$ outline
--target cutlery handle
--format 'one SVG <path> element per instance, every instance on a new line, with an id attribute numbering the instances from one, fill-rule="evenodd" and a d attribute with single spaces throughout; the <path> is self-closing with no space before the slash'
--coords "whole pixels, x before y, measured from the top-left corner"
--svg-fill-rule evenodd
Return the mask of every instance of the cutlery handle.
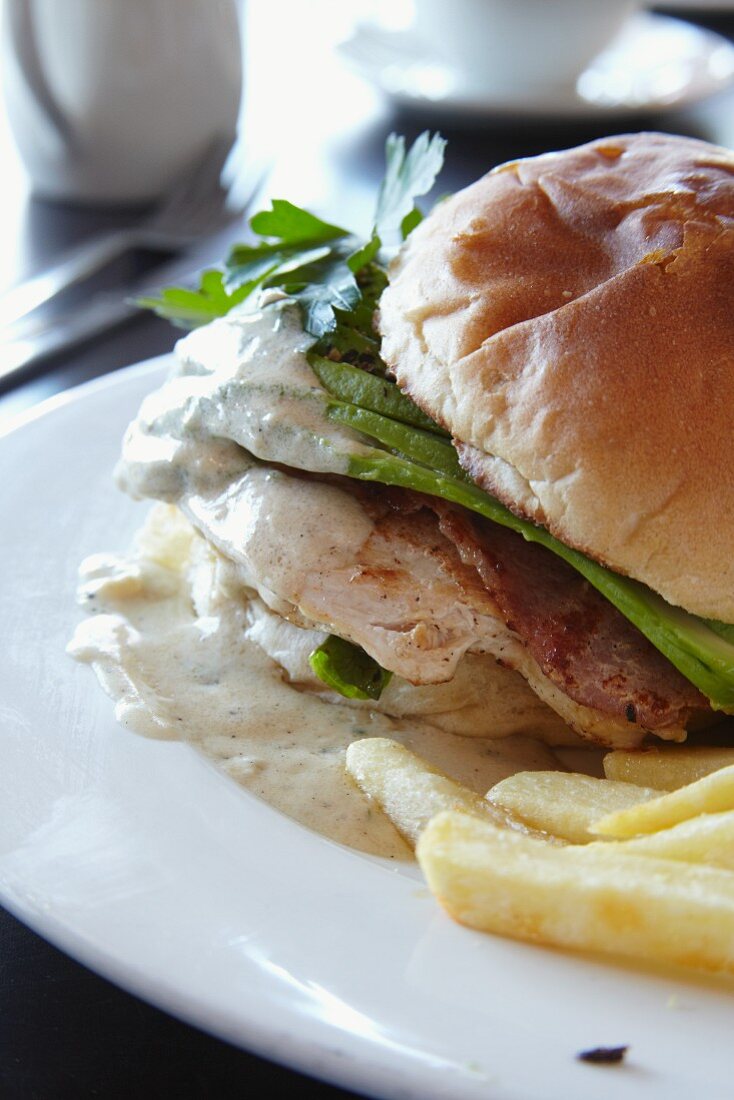
<path id="1" fill-rule="evenodd" d="M 133 230 L 126 229 L 95 237 L 70 250 L 62 260 L 52 267 L 9 290 L 0 300 L 0 327 L 14 324 L 41 305 L 47 302 L 72 285 L 89 277 L 109 263 L 123 255 L 138 242 L 138 234 Z"/>
<path id="2" fill-rule="evenodd" d="M 104 330 L 127 319 L 137 312 L 136 306 L 118 294 L 102 295 L 88 303 L 84 309 L 61 318 L 39 332 L 18 339 L 8 345 L 0 358 L 0 391 L 20 373 Z"/>

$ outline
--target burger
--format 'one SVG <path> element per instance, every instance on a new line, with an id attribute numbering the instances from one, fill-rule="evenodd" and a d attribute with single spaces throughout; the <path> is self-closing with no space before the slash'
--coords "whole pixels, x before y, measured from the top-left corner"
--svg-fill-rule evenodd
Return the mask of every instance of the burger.
<path id="1" fill-rule="evenodd" d="M 461 464 L 474 481 L 518 515 L 552 533 L 559 541 L 703 620 L 734 621 L 734 570 L 726 517 L 733 513 L 734 467 L 730 446 L 734 368 L 734 160 L 729 152 L 695 141 L 653 133 L 603 140 L 574 150 L 502 166 L 443 206 L 417 231 L 393 265 L 380 308 L 383 354 L 402 388 L 452 434 Z M 651 730 L 665 737 L 706 713 L 710 702 L 686 680 L 687 662 L 669 651 L 665 661 L 577 574 L 573 576 L 546 552 L 515 540 L 481 570 L 518 577 L 524 596 L 508 614 L 543 675 L 577 704 L 616 720 L 618 736 Z M 599 728 L 596 715 L 567 714 L 573 726 L 588 734 Z M 710 639 L 728 671 L 734 652 Z M 681 634 L 677 640 L 686 656 L 695 656 L 696 644 Z M 733 632 L 708 624 L 726 642 Z"/>
<path id="2" fill-rule="evenodd" d="M 420 219 L 414 202 L 431 187 L 442 152 L 441 140 L 424 134 L 408 153 L 399 138 L 388 142 L 388 168 L 371 237 L 363 241 L 283 201 L 251 221 L 260 243 L 235 248 L 224 270 L 206 273 L 197 292 L 176 290 L 146 303 L 176 322 L 199 325 L 177 344 L 177 368 L 129 428 L 117 477 L 127 492 L 171 504 L 207 548 L 209 587 L 226 574 L 227 599 L 247 601 L 247 633 L 301 690 L 398 716 L 423 715 L 454 732 L 495 736 L 528 731 L 558 744 L 580 738 L 603 746 L 632 747 L 654 737 L 676 741 L 734 709 L 734 154 L 697 140 L 635 133 L 500 166 Z M 388 260 L 390 233 L 406 239 Z"/>

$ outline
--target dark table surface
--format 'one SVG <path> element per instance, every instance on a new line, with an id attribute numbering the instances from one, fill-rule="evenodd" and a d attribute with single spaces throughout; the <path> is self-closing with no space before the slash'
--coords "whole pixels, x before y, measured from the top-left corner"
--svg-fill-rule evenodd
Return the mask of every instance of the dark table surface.
<path id="1" fill-rule="evenodd" d="M 271 1094 L 282 1086 L 292 1098 L 348 1097 L 352 1094 L 266 1062 L 197 1031 L 116 988 L 43 941 L 6 912 L 0 910 L 0 1095 L 5 1100 L 20 1098 L 150 1097 L 173 1096 L 183 1099 Z M 376 94 L 343 68 L 330 51 L 330 42 L 347 32 L 353 5 L 342 4 L 341 23 L 335 24 L 332 4 L 328 33 L 317 19 L 319 44 L 314 41 L 314 20 L 294 26 L 296 5 L 289 6 L 291 57 L 279 47 L 279 64 L 292 80 L 273 83 L 272 60 L 263 44 L 272 40 L 273 20 L 284 17 L 282 5 L 251 4 L 243 125 L 243 157 L 269 160 L 273 166 L 260 196 L 282 195 L 327 215 L 329 219 L 366 229 L 381 172 L 385 136 L 393 129 L 412 137 L 436 119 L 394 113 Z M 43 268 L 71 244 L 103 230 L 135 223 L 140 211 L 79 208 L 33 199 L 0 111 L 0 157 L 4 178 L 0 220 L 0 290 Z M 0 395 L 0 432 L 18 413 L 71 386 L 170 349 L 176 335 L 167 324 L 151 316 L 140 316 L 48 363 L 42 373 L 18 383 Z M 501 160 L 566 146 L 630 128 L 629 122 L 605 118 L 574 126 L 517 121 L 510 125 L 463 126 L 441 120 L 441 129 L 449 139 L 448 162 L 441 189 L 453 191 Z M 664 129 L 734 146 L 734 91 L 679 112 L 635 120 L 634 129 Z M 734 13 L 705 13 L 676 11 L 734 39 Z M 190 267 L 221 255 L 222 242 L 208 242 L 188 262 Z M 116 270 L 109 278 L 129 273 Z"/>

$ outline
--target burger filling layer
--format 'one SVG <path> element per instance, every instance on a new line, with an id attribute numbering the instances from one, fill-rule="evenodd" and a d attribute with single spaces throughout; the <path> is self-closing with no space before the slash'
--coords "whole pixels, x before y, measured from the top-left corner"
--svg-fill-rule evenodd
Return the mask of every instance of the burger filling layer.
<path id="1" fill-rule="evenodd" d="M 333 633 L 361 647 L 384 668 L 417 685 L 450 681 L 463 654 L 486 654 L 522 673 L 540 697 L 572 728 L 604 744 L 635 744 L 648 730 L 669 738 L 681 738 L 693 714 L 710 711 L 706 699 L 608 602 L 578 572 L 544 548 L 441 499 L 401 488 L 365 485 L 344 475 L 375 452 L 365 435 L 328 417 L 328 396 L 305 358 L 308 345 L 296 310 L 286 301 L 274 302 L 257 313 L 236 313 L 180 341 L 178 373 L 145 402 L 127 437 L 117 478 L 131 494 L 175 502 L 214 548 L 241 571 L 242 582 L 257 592 L 268 607 L 297 626 Z"/>

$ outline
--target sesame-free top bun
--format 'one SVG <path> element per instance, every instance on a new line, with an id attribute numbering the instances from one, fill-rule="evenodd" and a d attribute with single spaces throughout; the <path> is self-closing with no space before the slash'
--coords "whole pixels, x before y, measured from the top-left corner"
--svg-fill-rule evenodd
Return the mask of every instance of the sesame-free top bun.
<path id="1" fill-rule="evenodd" d="M 637 134 L 605 139 L 571 150 L 503 165 L 439 206 L 413 233 L 390 269 L 390 283 L 379 304 L 384 356 L 404 390 L 454 434 L 463 462 L 477 481 L 518 513 L 545 525 L 560 539 L 618 571 L 643 581 L 669 601 L 700 615 L 734 622 L 734 153 L 702 142 L 659 134 Z"/>

